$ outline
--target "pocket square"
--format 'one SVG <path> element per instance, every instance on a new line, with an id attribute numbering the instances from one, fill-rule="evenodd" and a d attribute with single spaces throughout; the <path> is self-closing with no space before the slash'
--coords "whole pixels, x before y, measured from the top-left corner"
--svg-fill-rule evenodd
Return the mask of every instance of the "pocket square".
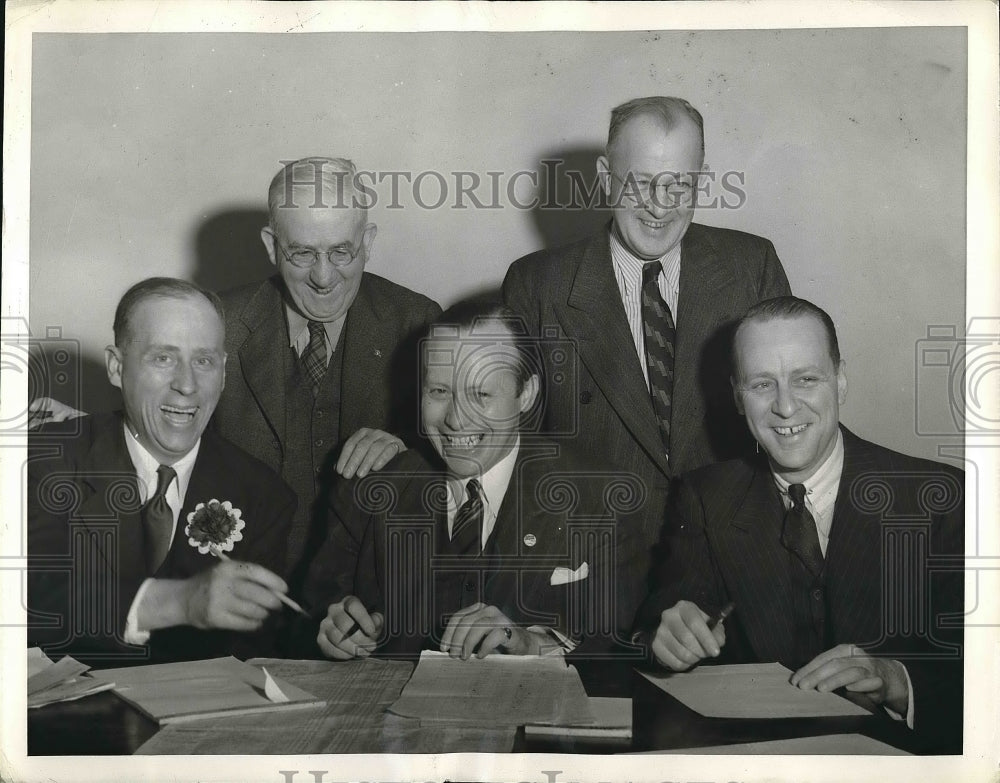
<path id="1" fill-rule="evenodd" d="M 587 563 L 583 562 L 577 569 L 573 570 L 563 567 L 556 567 L 550 576 L 550 585 L 554 586 L 559 585 L 567 584 L 582 580 L 587 578 L 589 574 L 589 568 Z"/>

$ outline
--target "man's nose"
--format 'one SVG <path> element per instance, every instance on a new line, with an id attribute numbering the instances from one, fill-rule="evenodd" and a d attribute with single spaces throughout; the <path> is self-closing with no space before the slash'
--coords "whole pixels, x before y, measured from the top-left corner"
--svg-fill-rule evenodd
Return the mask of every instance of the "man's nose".
<path id="1" fill-rule="evenodd" d="M 194 371 L 188 362 L 179 362 L 176 368 L 172 378 L 171 388 L 183 394 L 188 395 L 193 393 L 196 389 L 196 377 Z"/>
<path id="2" fill-rule="evenodd" d="M 772 411 L 783 418 L 789 418 L 798 410 L 800 403 L 793 390 L 786 384 L 778 384 L 772 404 Z"/>
<path id="3" fill-rule="evenodd" d="M 310 278 L 314 285 L 324 288 L 329 287 L 335 284 L 341 276 L 340 272 L 334 264 L 329 259 L 328 255 L 320 255 L 312 267 L 310 273 Z"/>
<path id="4" fill-rule="evenodd" d="M 447 427 L 451 430 L 457 432 L 461 432 L 465 418 L 461 409 L 462 402 L 454 395 L 449 402 L 444 420 Z"/>

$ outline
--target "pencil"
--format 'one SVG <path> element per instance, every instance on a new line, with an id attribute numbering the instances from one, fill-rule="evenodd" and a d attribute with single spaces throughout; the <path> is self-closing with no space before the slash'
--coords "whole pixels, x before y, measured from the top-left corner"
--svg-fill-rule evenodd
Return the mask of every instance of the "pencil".
<path id="1" fill-rule="evenodd" d="M 709 621 L 708 626 L 710 630 L 715 628 L 718 624 L 722 622 L 735 610 L 736 606 L 735 602 L 731 601 L 725 605 L 718 614 Z"/>
<path id="2" fill-rule="evenodd" d="M 286 595 L 275 590 L 271 590 L 272 594 L 280 600 L 284 604 L 295 611 L 300 615 L 308 618 L 310 615 L 296 602 Z M 228 562 L 232 560 L 223 552 L 213 545 L 212 551 L 220 560 Z"/>

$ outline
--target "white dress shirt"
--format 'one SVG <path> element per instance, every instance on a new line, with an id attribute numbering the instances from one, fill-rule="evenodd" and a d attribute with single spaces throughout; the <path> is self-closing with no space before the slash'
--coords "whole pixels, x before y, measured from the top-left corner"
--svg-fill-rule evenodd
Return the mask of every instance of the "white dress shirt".
<path id="1" fill-rule="evenodd" d="M 446 482 L 448 499 L 447 506 L 447 521 L 449 540 L 453 537 L 454 520 L 458 510 L 467 499 L 466 484 L 473 478 L 479 481 L 481 488 L 481 496 L 483 503 L 483 520 L 481 533 L 480 552 L 484 549 L 495 526 L 498 512 L 507 491 L 513 472 L 519 448 L 519 435 L 510 452 L 499 462 L 482 475 L 462 478 L 449 477 Z"/>
<path id="2" fill-rule="evenodd" d="M 137 483 L 140 499 L 143 504 L 155 493 L 158 481 L 157 470 L 160 464 L 137 439 L 125 423 L 125 442 L 132 464 L 136 471 Z M 177 531 L 179 518 L 200 446 L 200 438 L 189 453 L 170 466 L 176 473 L 176 478 L 168 486 L 165 498 L 174 516 L 174 527 L 171 539 L 171 546 Z M 145 645 L 148 641 L 150 632 L 139 629 L 137 619 L 138 609 L 148 584 L 152 580 L 148 578 L 141 585 L 133 600 L 127 617 L 124 640 L 130 644 Z"/>

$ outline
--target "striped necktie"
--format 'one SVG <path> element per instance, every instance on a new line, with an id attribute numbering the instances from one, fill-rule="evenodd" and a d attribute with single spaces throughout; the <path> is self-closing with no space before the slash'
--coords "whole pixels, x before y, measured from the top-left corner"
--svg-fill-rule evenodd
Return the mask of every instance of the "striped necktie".
<path id="1" fill-rule="evenodd" d="M 467 499 L 457 511 L 453 522 L 451 543 L 453 551 L 458 554 L 477 556 L 480 554 L 483 516 L 484 510 L 480 483 L 475 479 L 470 479 L 466 485 Z"/>
<path id="2" fill-rule="evenodd" d="M 675 324 L 669 308 L 660 293 L 657 280 L 661 270 L 660 261 L 647 263 L 643 269 L 641 296 L 641 310 L 643 322 L 645 353 L 652 404 L 658 423 L 665 453 L 669 454 L 670 442 L 671 401 L 674 373 L 674 356 Z"/>
<path id="3" fill-rule="evenodd" d="M 312 384 L 314 394 L 318 393 L 319 385 L 326 371 L 327 363 L 326 338 L 324 325 L 320 322 L 309 320 L 308 325 L 310 338 L 307 346 L 300 357 L 304 369 Z"/>

